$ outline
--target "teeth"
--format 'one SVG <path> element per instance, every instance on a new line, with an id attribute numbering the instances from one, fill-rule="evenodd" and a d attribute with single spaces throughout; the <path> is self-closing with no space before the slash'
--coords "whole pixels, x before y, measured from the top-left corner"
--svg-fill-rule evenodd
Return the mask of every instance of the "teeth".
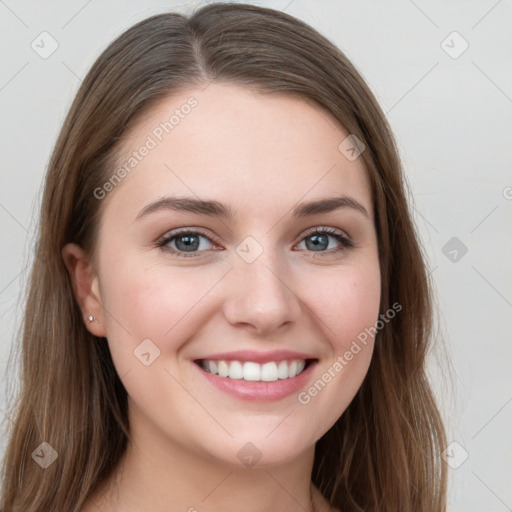
<path id="1" fill-rule="evenodd" d="M 292 361 L 288 369 L 289 375 L 289 377 L 293 377 L 296 376 L 297 372 L 297 361 Z"/>
<path id="2" fill-rule="evenodd" d="M 242 379 L 246 381 L 257 382 L 257 381 L 270 382 L 292 378 L 300 374 L 304 369 L 306 364 L 306 360 L 296 360 L 273 362 L 269 362 L 262 364 L 254 362 L 227 361 L 221 360 L 216 361 L 208 360 L 201 360 L 201 367 L 206 371 L 224 378 L 238 379 Z"/>
<path id="3" fill-rule="evenodd" d="M 280 379 L 284 379 L 288 378 L 288 365 L 286 361 L 282 361 L 279 363 L 278 370 L 278 378 Z"/>
<path id="4" fill-rule="evenodd" d="M 268 362 L 270 363 L 266 363 L 261 366 L 261 380 L 269 382 L 278 380 L 278 375 L 277 364 L 274 362 Z"/>
<path id="5" fill-rule="evenodd" d="M 229 374 L 229 368 L 226 362 L 224 361 L 219 361 L 217 367 L 218 375 L 221 377 L 227 377 Z"/>
<path id="6" fill-rule="evenodd" d="M 259 364 L 252 362 L 246 362 L 243 366 L 243 379 L 247 381 L 259 381 L 261 376 L 261 367 Z"/>
<path id="7" fill-rule="evenodd" d="M 238 361 L 232 361 L 229 366 L 229 378 L 234 379 L 242 379 L 243 377 L 243 365 Z"/>

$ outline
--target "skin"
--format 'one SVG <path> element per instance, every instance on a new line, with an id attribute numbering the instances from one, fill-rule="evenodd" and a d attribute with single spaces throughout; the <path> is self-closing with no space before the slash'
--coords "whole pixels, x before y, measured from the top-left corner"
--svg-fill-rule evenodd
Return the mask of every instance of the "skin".
<path id="1" fill-rule="evenodd" d="M 94 255 L 88 257 L 78 245 L 69 244 L 62 250 L 88 330 L 107 339 L 117 371 L 128 393 L 130 426 L 134 439 L 113 478 L 96 491 L 87 502 L 83 511 L 164 512 L 176 510 L 260 512 L 266 510 L 309 511 L 330 509 L 310 482 L 315 443 L 340 417 L 354 397 L 367 372 L 373 352 L 373 339 L 307 404 L 298 403 L 297 393 L 275 402 L 248 402 L 228 395 L 200 379 L 193 360 L 212 353 L 244 349 L 267 351 L 284 348 L 306 352 L 319 360 L 304 390 L 323 375 L 359 334 L 379 320 L 380 274 L 370 183 L 361 157 L 350 162 L 337 147 L 349 134 L 326 112 L 308 100 L 282 95 L 261 95 L 232 84 L 211 84 L 204 89 L 193 89 L 167 97 L 145 114 L 125 137 L 120 162 L 143 144 L 153 130 L 192 95 L 199 103 L 103 200 L 103 210 Z M 237 213 L 232 220 L 170 210 L 158 211 L 135 220 L 139 212 L 148 204 L 167 195 L 214 199 L 230 206 Z M 202 239 L 194 257 L 175 256 L 154 245 L 156 241 L 176 228 L 198 228 L 217 240 Z M 289 214 L 296 204 L 343 194 L 356 200 L 368 211 L 368 217 L 351 207 L 297 219 Z M 342 245 L 333 237 L 317 251 L 308 244 L 307 229 L 329 227 L 351 239 L 355 247 L 335 252 Z M 148 337 L 161 351 L 149 367 L 141 363 L 132 353 Z M 235 251 L 247 236 L 253 236 L 264 252 L 250 264 Z M 263 456 L 256 466 L 245 468 L 236 454 L 247 442 L 252 442 Z M 183 249 L 176 238 L 167 247 Z"/>

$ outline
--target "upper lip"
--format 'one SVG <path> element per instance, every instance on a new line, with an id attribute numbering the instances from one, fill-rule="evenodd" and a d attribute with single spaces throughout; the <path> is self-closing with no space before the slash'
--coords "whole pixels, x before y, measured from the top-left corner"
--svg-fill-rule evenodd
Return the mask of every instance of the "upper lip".
<path id="1" fill-rule="evenodd" d="M 215 360 L 234 361 L 264 363 L 273 361 L 294 360 L 299 360 L 316 359 L 311 355 L 306 353 L 286 350 L 277 350 L 269 352 L 261 352 L 250 350 L 240 350 L 229 352 L 217 353 L 205 356 L 198 360 Z"/>

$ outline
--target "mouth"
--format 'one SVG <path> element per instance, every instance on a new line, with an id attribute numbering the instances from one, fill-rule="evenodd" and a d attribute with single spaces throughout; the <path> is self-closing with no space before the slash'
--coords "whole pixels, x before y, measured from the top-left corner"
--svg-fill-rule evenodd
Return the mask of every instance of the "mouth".
<path id="1" fill-rule="evenodd" d="M 237 380 L 242 380 L 246 382 L 273 382 L 295 378 L 307 369 L 317 359 L 297 359 L 274 361 L 260 363 L 253 361 L 225 360 L 218 360 L 201 359 L 193 361 L 206 372 L 221 378 Z"/>
<path id="2" fill-rule="evenodd" d="M 294 358 L 290 359 L 268 360 L 260 362 L 238 359 L 214 359 L 209 358 L 194 360 L 193 366 L 197 368 L 203 381 L 213 388 L 240 400 L 262 402 L 269 402 L 283 399 L 294 394 L 298 394 L 301 389 L 307 386 L 312 377 L 313 371 L 319 360 L 315 358 L 301 359 Z"/>

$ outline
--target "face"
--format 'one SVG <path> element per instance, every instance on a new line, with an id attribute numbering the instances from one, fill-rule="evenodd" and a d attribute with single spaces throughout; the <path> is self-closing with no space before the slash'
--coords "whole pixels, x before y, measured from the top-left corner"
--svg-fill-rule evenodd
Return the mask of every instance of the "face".
<path id="1" fill-rule="evenodd" d="M 260 458 L 259 465 L 280 463 L 303 455 L 340 417 L 354 397 L 367 372 L 375 340 L 369 335 L 356 349 L 353 342 L 379 319 L 380 275 L 369 178 L 361 158 L 349 159 L 337 148 L 349 135 L 329 114 L 307 100 L 281 95 L 261 95 L 230 84 L 210 84 L 205 90 L 194 89 L 166 98 L 146 114 L 124 139 L 120 160 L 126 171 L 117 174 L 120 179 L 96 192 L 103 209 L 95 253 L 95 275 L 91 289 L 102 307 L 95 311 L 96 321 L 87 328 L 108 340 L 115 367 L 128 393 L 131 428 L 139 443 L 156 452 L 165 445 L 229 464 L 247 465 L 247 457 Z M 300 205 L 329 199 L 337 200 L 307 208 Z"/>

